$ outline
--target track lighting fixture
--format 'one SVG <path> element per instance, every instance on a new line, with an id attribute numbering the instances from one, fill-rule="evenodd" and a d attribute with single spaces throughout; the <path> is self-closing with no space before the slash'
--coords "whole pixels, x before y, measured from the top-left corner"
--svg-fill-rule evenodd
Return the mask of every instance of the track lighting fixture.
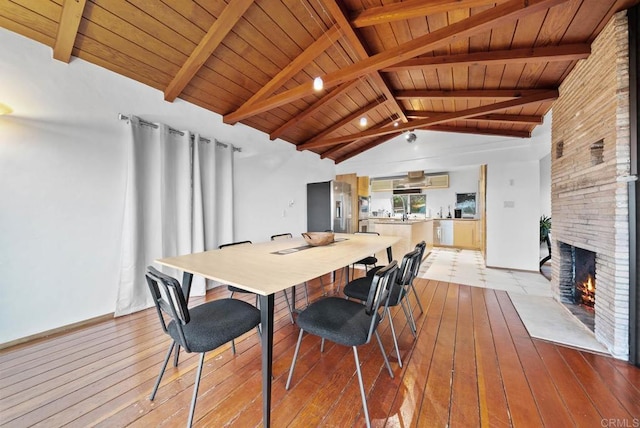
<path id="1" fill-rule="evenodd" d="M 416 139 L 417 138 L 416 134 L 412 131 L 409 131 L 405 136 L 406 141 L 409 143 L 413 143 Z"/>

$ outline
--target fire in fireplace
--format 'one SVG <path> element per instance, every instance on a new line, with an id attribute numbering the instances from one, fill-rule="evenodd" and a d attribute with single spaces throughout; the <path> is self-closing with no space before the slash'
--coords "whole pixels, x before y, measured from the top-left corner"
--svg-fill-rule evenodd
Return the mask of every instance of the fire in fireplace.
<path id="1" fill-rule="evenodd" d="M 576 284 L 576 295 L 575 299 L 577 304 L 581 304 L 593 308 L 595 305 L 595 280 L 590 274 L 586 281 Z"/>
<path id="2" fill-rule="evenodd" d="M 572 246 L 573 271 L 574 269 L 573 280 L 573 289 L 574 303 L 582 305 L 592 309 L 595 305 L 596 280 L 595 282 L 596 253 L 591 251 Z"/>

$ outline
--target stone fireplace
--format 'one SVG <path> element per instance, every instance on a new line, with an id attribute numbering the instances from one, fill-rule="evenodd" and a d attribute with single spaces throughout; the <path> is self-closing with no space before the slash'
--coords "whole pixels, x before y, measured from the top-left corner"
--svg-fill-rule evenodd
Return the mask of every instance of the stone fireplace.
<path id="1" fill-rule="evenodd" d="M 579 62 L 560 88 L 560 96 L 553 106 L 552 143 L 552 235 L 551 283 L 555 298 L 559 301 L 579 308 L 589 321 L 597 339 L 616 357 L 627 360 L 629 351 L 629 203 L 627 183 L 630 179 L 629 96 L 629 52 L 627 18 L 626 11 L 615 15 L 592 45 L 592 52 L 589 58 Z M 590 275 L 593 290 L 576 290 L 576 283 L 588 282 L 583 288 L 587 288 Z"/>

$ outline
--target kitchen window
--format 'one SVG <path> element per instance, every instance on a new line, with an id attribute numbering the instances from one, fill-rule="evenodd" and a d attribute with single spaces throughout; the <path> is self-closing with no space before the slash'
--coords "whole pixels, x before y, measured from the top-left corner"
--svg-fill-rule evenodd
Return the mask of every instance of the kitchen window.
<path id="1" fill-rule="evenodd" d="M 411 194 L 407 195 L 393 195 L 393 209 L 394 213 L 419 214 L 426 215 L 426 194 Z"/>

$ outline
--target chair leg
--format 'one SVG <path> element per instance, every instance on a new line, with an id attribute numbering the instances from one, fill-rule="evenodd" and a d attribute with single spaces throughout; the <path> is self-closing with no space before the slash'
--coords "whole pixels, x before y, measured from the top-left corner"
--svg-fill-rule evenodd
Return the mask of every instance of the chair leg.
<path id="1" fill-rule="evenodd" d="M 319 277 L 320 282 L 323 292 L 323 296 L 326 296 L 327 294 L 323 281 L 322 276 Z M 307 303 L 308 305 L 308 302 Z"/>
<path id="2" fill-rule="evenodd" d="M 304 330 L 300 329 L 299 337 L 296 346 L 295 350 L 287 381 L 285 388 L 287 391 L 289 388 L 295 366 L 302 338 Z"/>
<path id="3" fill-rule="evenodd" d="M 344 279 L 344 284 L 346 285 L 349 281 L 349 269 L 350 271 L 349 265 L 348 265 L 344 267 L 341 280 L 339 283 L 338 281 L 337 291 L 336 289 L 336 294 L 339 294 L 340 292 L 340 282 Z"/>
<path id="4" fill-rule="evenodd" d="M 165 358 L 160 372 L 156 381 L 155 385 L 149 398 L 152 402 L 154 399 L 156 394 L 167 365 L 172 352 L 176 343 L 174 340 L 170 346 Z"/>
<path id="5" fill-rule="evenodd" d="M 284 297 L 288 310 L 291 324 L 294 324 L 294 320 L 292 310 L 292 308 L 285 289 L 283 292 Z"/>
<path id="6" fill-rule="evenodd" d="M 358 354 L 356 346 L 353 346 L 354 356 L 356 368 L 359 384 L 362 401 L 363 407 L 366 423 L 367 428 L 371 427 L 370 421 L 367 404 L 366 395 L 363 383 Z"/>
<path id="7" fill-rule="evenodd" d="M 391 312 L 388 306 L 386 309 L 389 319 L 390 327 L 393 339 L 395 349 L 398 361 L 399 368 L 403 366 L 402 365 L 401 357 L 398 344 Z"/>
<path id="8" fill-rule="evenodd" d="M 236 355 L 236 352 L 235 341 L 233 338 L 231 342 L 232 346 L 232 349 L 233 355 Z"/>
<path id="9" fill-rule="evenodd" d="M 178 344 L 176 344 L 176 348 L 174 356 L 174 367 L 177 367 L 179 362 L 180 345 Z"/>
<path id="10" fill-rule="evenodd" d="M 197 371 L 194 386 L 194 390 L 187 424 L 187 428 L 192 426 L 193 419 L 196 403 L 198 390 L 202 371 L 205 353 L 204 352 L 200 354 L 199 364 Z"/>
<path id="11" fill-rule="evenodd" d="M 259 298 L 259 297 L 256 293 L 255 298 L 255 304 L 256 308 L 260 309 Z M 257 328 L 260 336 L 261 336 L 261 332 L 262 332 L 261 328 L 261 324 L 258 324 Z"/>
<path id="12" fill-rule="evenodd" d="M 309 306 L 308 286 L 308 284 L 305 280 L 304 284 L 305 298 L 306 306 Z M 324 285 L 322 285 L 322 280 L 320 276 L 320 278 L 321 284 L 324 291 Z"/>
<path id="13" fill-rule="evenodd" d="M 418 305 L 420 309 L 421 314 L 425 312 L 424 311 L 417 292 L 414 285 L 413 286 L 413 281 L 410 282 L 411 289 L 412 289 L 417 301 Z"/>
<path id="14" fill-rule="evenodd" d="M 394 375 L 386 355 L 386 352 L 383 346 L 378 332 L 376 331 L 375 330 L 375 335 L 376 337 L 381 351 L 387 368 L 391 378 L 393 379 Z"/>
<path id="15" fill-rule="evenodd" d="M 409 306 L 410 304 L 408 300 L 408 295 L 405 295 L 403 299 L 402 299 L 400 303 L 403 310 L 413 336 L 417 339 L 417 329 L 413 315 L 410 307 Z"/>

